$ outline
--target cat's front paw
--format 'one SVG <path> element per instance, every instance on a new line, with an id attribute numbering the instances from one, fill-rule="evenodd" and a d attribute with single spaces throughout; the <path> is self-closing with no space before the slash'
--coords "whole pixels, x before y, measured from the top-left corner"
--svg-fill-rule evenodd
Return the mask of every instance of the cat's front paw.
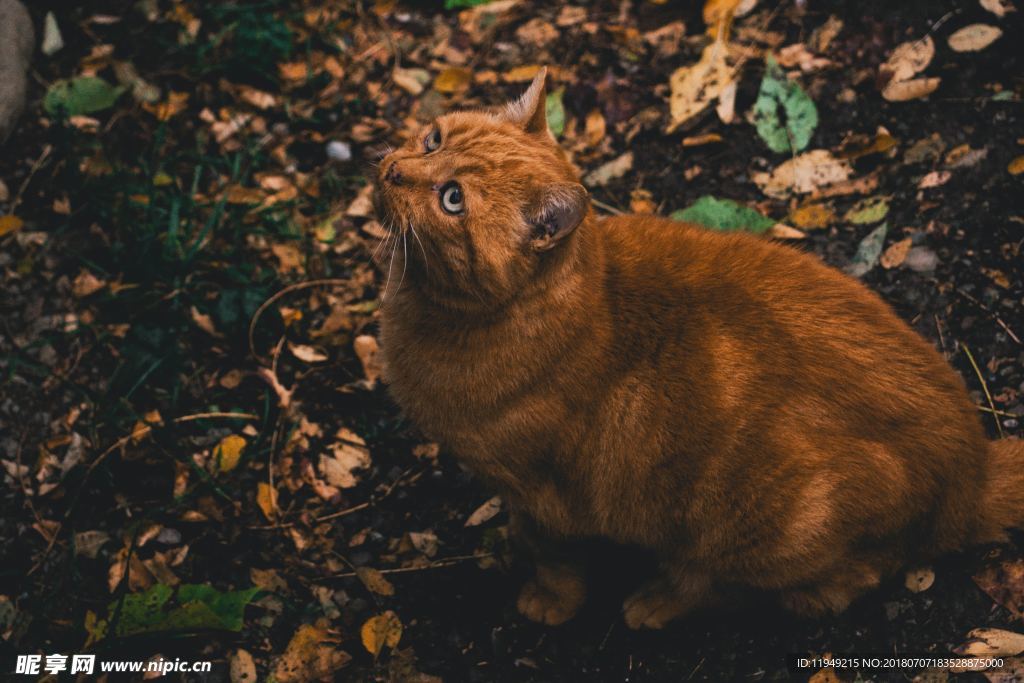
<path id="1" fill-rule="evenodd" d="M 517 603 L 517 609 L 524 616 L 533 621 L 553 626 L 560 625 L 573 617 L 579 609 L 583 601 L 582 597 L 570 592 L 559 593 L 543 585 L 535 579 L 527 582 L 520 591 Z"/>
<path id="2" fill-rule="evenodd" d="M 683 590 L 666 579 L 660 578 L 649 582 L 627 598 L 623 605 L 623 616 L 628 627 L 635 630 L 640 628 L 661 629 L 669 622 L 694 609 L 701 595 L 695 590 L 691 593 Z"/>

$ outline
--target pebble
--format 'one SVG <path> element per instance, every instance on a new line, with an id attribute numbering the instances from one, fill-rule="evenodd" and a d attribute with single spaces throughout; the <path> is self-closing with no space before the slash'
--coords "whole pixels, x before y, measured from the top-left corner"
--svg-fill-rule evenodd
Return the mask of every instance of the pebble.
<path id="1" fill-rule="evenodd" d="M 930 272 L 935 270 L 939 262 L 937 254 L 929 247 L 920 246 L 911 248 L 906 257 L 903 264 L 906 267 L 917 272 Z"/>
<path id="2" fill-rule="evenodd" d="M 344 162 L 352 159 L 352 149 L 349 143 L 335 140 L 328 143 L 326 147 L 326 154 L 331 160 Z"/>

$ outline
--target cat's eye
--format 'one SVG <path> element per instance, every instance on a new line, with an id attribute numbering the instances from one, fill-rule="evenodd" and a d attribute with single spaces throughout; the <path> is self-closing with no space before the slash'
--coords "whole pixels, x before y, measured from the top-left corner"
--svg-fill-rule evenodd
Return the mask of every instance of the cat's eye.
<path id="1" fill-rule="evenodd" d="M 464 198 L 463 193 L 459 185 L 454 182 L 450 182 L 443 187 L 440 194 L 440 203 L 443 210 L 447 213 L 455 215 L 464 212 Z"/>
<path id="2" fill-rule="evenodd" d="M 424 147 L 427 153 L 433 152 L 441 146 L 441 133 L 439 128 L 434 127 L 427 135 L 424 139 Z"/>

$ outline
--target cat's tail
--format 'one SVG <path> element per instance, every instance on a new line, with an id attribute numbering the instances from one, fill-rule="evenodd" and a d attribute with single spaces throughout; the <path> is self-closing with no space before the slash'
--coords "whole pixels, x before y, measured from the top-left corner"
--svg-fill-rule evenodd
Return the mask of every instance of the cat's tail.
<path id="1" fill-rule="evenodd" d="M 983 499 L 979 501 L 981 512 L 981 538 L 982 542 L 1002 541 L 1006 539 L 1005 531 L 1010 528 L 1024 529 L 1024 439 L 1003 439 L 990 442 L 989 451 L 988 480 Z"/>

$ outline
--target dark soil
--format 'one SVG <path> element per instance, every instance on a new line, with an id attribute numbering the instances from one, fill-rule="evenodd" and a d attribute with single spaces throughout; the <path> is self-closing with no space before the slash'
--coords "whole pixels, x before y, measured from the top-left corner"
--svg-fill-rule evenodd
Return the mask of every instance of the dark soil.
<path id="1" fill-rule="evenodd" d="M 442 452 L 436 460 L 412 454 L 424 440 L 388 399 L 385 388 L 367 389 L 351 339 L 376 331 L 373 311 L 382 277 L 371 275 L 367 219 L 339 216 L 374 170 L 368 164 L 383 142 L 395 142 L 415 99 L 389 85 L 375 98 L 365 84 L 387 84 L 391 63 L 355 59 L 388 28 L 418 66 L 431 68 L 414 43 L 434 43 L 433 21 L 457 27 L 457 13 L 423 0 L 376 16 L 371 7 L 335 3 L 348 33 L 293 29 L 291 55 L 272 56 L 271 64 L 330 49 L 336 38 L 355 49 L 339 54 L 348 78 L 328 103 L 295 112 L 280 104 L 263 113 L 274 142 L 260 148 L 261 133 L 247 129 L 241 149 L 225 150 L 210 140 L 198 113 L 232 105 L 224 80 L 282 94 L 280 80 L 239 37 L 239 16 L 269 16 L 301 28 L 302 7 L 284 2 L 256 3 L 242 11 L 227 3 L 184 3 L 203 22 L 198 45 L 181 46 L 178 26 L 165 18 L 177 3 L 157 2 L 162 18 L 150 23 L 126 2 L 32 3 L 37 26 L 52 8 L 67 44 L 53 59 L 37 55 L 32 109 L 0 156 L 0 175 L 12 195 L 0 207 L 25 219 L 21 234 L 0 237 L 0 461 L 28 466 L 32 478 L 49 452 L 62 456 L 71 431 L 87 439 L 82 463 L 69 469 L 50 493 L 7 476 L 0 487 L 0 592 L 16 609 L 10 625 L 0 619 L 0 667 L 16 654 L 95 651 L 113 659 L 164 657 L 215 660 L 214 673 L 193 680 L 228 680 L 227 658 L 239 647 L 252 653 L 263 681 L 299 626 L 325 618 L 353 662 L 335 674 L 338 680 L 418 680 L 416 670 L 449 681 L 715 681 L 806 680 L 787 668 L 786 654 L 949 653 L 973 627 L 1023 628 L 971 579 L 996 560 L 1022 558 L 1022 545 L 973 549 L 938 563 L 932 588 L 911 594 L 898 576 L 839 616 L 810 622 L 786 615 L 764 595 L 737 595 L 730 610 L 696 614 L 659 632 L 631 632 L 622 624 L 618 606 L 647 560 L 621 548 L 602 564 L 590 602 L 576 620 L 556 629 L 528 623 L 515 610 L 515 596 L 526 569 L 503 555 L 504 513 L 480 527 L 464 528 L 466 517 L 492 495 Z M 877 196 L 889 197 L 889 245 L 906 236 L 938 257 L 934 271 L 875 267 L 863 279 L 958 368 L 978 406 L 990 405 L 964 348 L 975 358 L 999 416 L 978 410 L 991 435 L 1024 436 L 1024 177 L 1006 169 L 1023 150 L 1024 8 L 999 20 L 972 1 L 762 3 L 757 9 L 786 46 L 804 40 L 833 13 L 845 23 L 826 55 L 835 65 L 800 77 L 822 119 L 808 149 L 840 149 L 885 127 L 899 143 L 895 151 L 857 159 L 857 176 L 878 175 Z M 782 221 L 798 203 L 766 199 L 749 176 L 781 164 L 745 121 L 725 127 L 712 113 L 667 136 L 666 82 L 674 69 L 699 57 L 696 42 L 665 58 L 614 38 L 621 5 L 599 1 L 586 9 L 597 36 L 566 28 L 544 53 L 516 44 L 515 29 L 536 16 L 553 23 L 559 8 L 526 2 L 517 18 L 474 54 L 473 69 L 503 72 L 522 63 L 549 62 L 576 74 L 564 97 L 568 117 L 581 118 L 598 106 L 608 123 L 609 147 L 576 158 L 587 171 L 632 148 L 634 171 L 593 193 L 603 204 L 628 210 L 632 190 L 646 188 L 664 215 L 706 195 L 735 199 Z M 242 631 L 178 632 L 86 642 L 85 620 L 125 594 L 125 582 L 111 593 L 107 575 L 118 554 L 151 522 L 181 534 L 158 551 L 188 545 L 187 558 L 172 570 L 179 580 L 230 590 L 251 586 L 253 568 L 275 570 L 284 583 L 248 608 Z M 248 322 L 259 304 L 291 282 L 337 277 L 352 320 L 337 333 L 315 341 L 328 349 L 329 361 L 310 367 L 282 353 L 277 374 L 295 392 L 296 412 L 281 411 L 274 392 L 254 374 L 263 363 L 248 349 Z M 104 43 L 160 88 L 191 93 L 186 112 L 163 123 L 124 98 L 115 110 L 99 113 L 100 132 L 86 133 L 39 110 L 47 83 L 79 73 L 82 58 Z M 296 170 L 319 178 L 320 194 L 301 196 L 280 213 L 228 206 L 193 259 L 167 257 L 169 216 L 189 217 L 197 234 L 217 202 L 191 201 L 190 183 L 213 199 L 229 177 L 245 184 L 258 171 L 285 172 L 270 150 L 282 143 Z M 326 503 L 302 486 L 301 465 L 312 462 L 341 425 L 366 439 L 374 463 L 355 487 Z M 877 69 L 897 44 L 932 31 L 938 50 L 928 74 L 942 76 L 941 88 L 927 99 L 891 104 L 879 95 Z M 283 337 L 305 344 L 330 311 L 324 287 L 299 290 L 279 301 L 256 328 L 256 350 L 265 357 Z M 246 423 L 254 427 L 241 465 L 227 476 L 193 475 L 184 491 L 173 493 L 176 474 Z M 298 428 L 300 415 L 323 428 L 307 447 L 288 452 L 295 472 L 279 475 L 281 516 L 271 524 L 256 505 L 257 485 Z M 647 31 L 681 18 L 690 37 L 701 33 L 700 4 L 636 2 L 625 5 L 624 27 Z M 838 222 L 800 242 L 836 267 L 845 267 L 872 226 Z M 405 625 L 398 651 L 371 657 L 359 642 L 360 625 L 383 610 L 393 610 Z M 905 151 L 935 133 L 948 151 L 961 145 L 985 152 L 969 164 L 949 168 L 943 158 L 908 164 Z M 945 44 L 950 32 L 973 22 L 999 24 L 1005 36 L 980 53 L 954 53 Z M 167 423 L 145 440 L 96 459 L 152 409 Z M 522 85 L 477 85 L 443 107 L 499 103 Z M 82 269 L 132 287 L 76 298 L 71 290 Z M 362 565 L 386 571 L 396 594 L 376 595 L 349 573 Z M 304 271 L 283 272 L 265 244 L 295 243 L 304 255 Z M 763 65 L 752 59 L 741 82 L 735 110 L 746 113 L 755 98 Z M 436 533 L 440 566 L 432 566 L 408 544 L 407 532 Z M 104 531 L 112 538 L 93 559 L 76 552 L 73 532 Z M 910 680 L 917 670 L 841 672 L 842 680 Z M 170 425 L 171 418 L 220 411 L 253 413 L 258 420 L 206 420 Z M 331 163 L 323 152 L 326 140 L 351 140 L 357 159 Z M 281 95 L 298 106 L 315 102 L 328 77 Z M 328 249 L 310 235 L 326 215 L 336 217 L 337 236 Z M 953 177 L 939 188 L 918 190 L 923 175 L 950 168 Z M 195 326 L 191 308 L 213 315 L 216 338 Z M 681 138 L 714 132 L 722 143 L 684 148 Z M 289 328 L 276 307 L 282 303 L 305 313 Z M 371 118 L 382 125 L 358 140 L 352 127 Z M 861 196 L 829 199 L 839 217 Z M 98 175 L 82 163 L 100 158 L 112 170 Z M 158 171 L 175 179 L 171 189 L 152 187 Z M 369 506 L 324 522 L 316 519 L 364 503 Z M 113 24 L 87 20 L 97 13 L 122 18 Z M 232 370 L 243 373 L 230 389 L 222 379 Z M 66 198 L 71 212 L 54 212 L 54 201 Z"/>

